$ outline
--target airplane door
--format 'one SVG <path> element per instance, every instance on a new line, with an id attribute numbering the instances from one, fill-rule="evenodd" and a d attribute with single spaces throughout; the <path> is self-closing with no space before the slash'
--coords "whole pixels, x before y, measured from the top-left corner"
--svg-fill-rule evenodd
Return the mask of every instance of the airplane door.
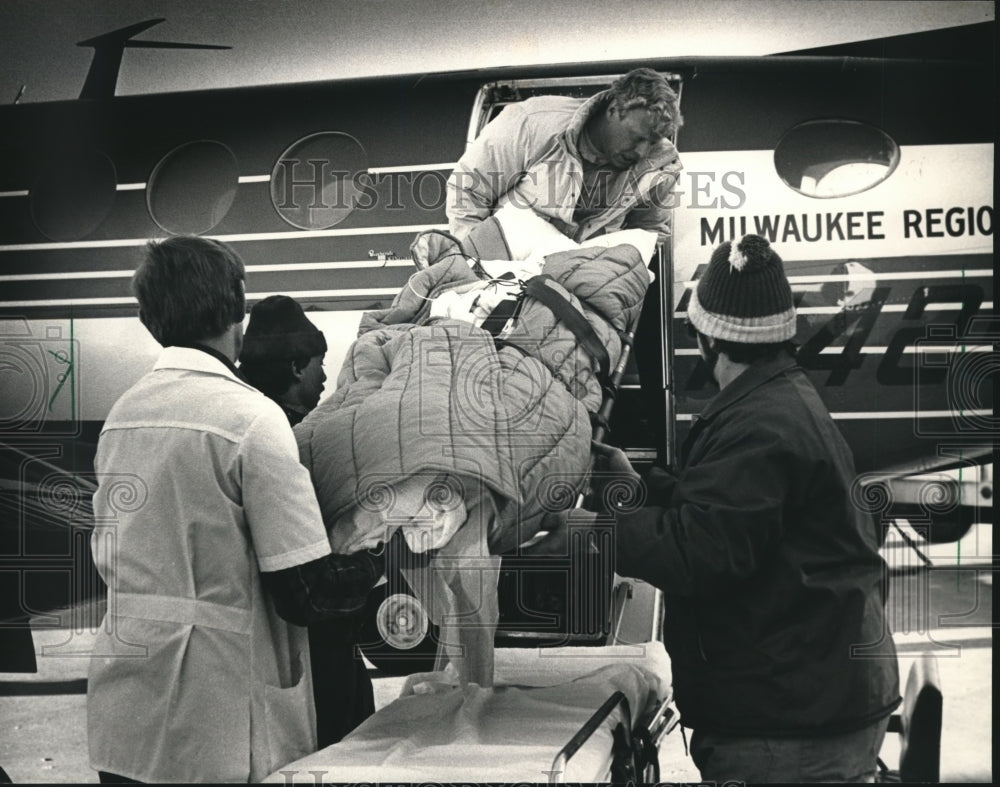
<path id="1" fill-rule="evenodd" d="M 625 449 L 633 463 L 641 467 L 656 461 L 670 466 L 674 457 L 673 338 L 674 275 L 661 275 L 661 271 L 673 272 L 673 229 L 671 225 L 670 237 L 659 243 L 650 269 L 657 278 L 648 292 L 636 335 L 634 352 L 630 358 L 611 420 L 611 434 L 608 440 Z M 471 114 L 466 147 L 474 141 L 487 123 L 494 119 L 504 107 L 539 95 L 562 95 L 577 98 L 587 98 L 609 87 L 621 74 L 508 80 L 484 84 L 477 93 Z M 679 73 L 663 73 L 682 104 L 683 79 Z M 676 145 L 679 137 L 676 132 L 670 139 Z M 639 368 L 645 369 L 645 377 L 640 377 Z M 680 150 L 682 163 L 685 154 Z"/>

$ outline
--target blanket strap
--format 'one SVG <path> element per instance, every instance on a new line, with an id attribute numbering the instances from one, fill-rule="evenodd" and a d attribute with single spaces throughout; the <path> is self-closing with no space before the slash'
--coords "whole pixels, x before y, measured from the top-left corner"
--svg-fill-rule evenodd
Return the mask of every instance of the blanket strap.
<path id="1" fill-rule="evenodd" d="M 482 322 L 481 327 L 493 336 L 497 337 L 509 320 L 514 317 L 518 309 L 519 301 L 514 299 L 507 299 L 499 303 Z"/>
<path id="2" fill-rule="evenodd" d="M 500 302 L 481 323 L 481 327 L 493 336 L 498 337 L 509 321 L 517 316 L 520 311 L 522 301 L 520 297 L 511 297 Z M 515 278 L 514 273 L 508 272 L 498 278 L 499 281 L 505 281 L 514 282 Z"/>
<path id="3" fill-rule="evenodd" d="M 526 349 L 515 343 L 505 339 L 495 338 L 494 343 L 498 351 L 499 350 L 505 348 L 511 348 L 515 350 L 525 357 L 529 358 L 533 357 Z"/>
<path id="4" fill-rule="evenodd" d="M 582 313 L 553 286 L 556 282 L 548 275 L 542 274 L 529 279 L 526 283 L 524 293 L 540 301 L 551 310 L 558 320 L 565 324 L 577 338 L 583 348 L 598 365 L 598 379 L 607 391 L 610 374 L 610 359 L 606 348 Z"/>

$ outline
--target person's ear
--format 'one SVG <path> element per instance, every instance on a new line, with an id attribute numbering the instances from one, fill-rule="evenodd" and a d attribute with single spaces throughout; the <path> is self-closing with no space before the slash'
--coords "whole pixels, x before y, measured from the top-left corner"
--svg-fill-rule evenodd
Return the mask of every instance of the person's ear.
<path id="1" fill-rule="evenodd" d="M 240 322 L 231 324 L 230 333 L 232 340 L 234 356 L 233 361 L 238 360 L 241 354 L 244 340 L 244 334 L 242 322 Z"/>
<path id="2" fill-rule="evenodd" d="M 297 382 L 302 380 L 304 377 L 305 368 L 301 369 L 301 370 L 297 368 L 295 362 L 292 360 L 289 361 L 293 377 Z"/>
<path id="3" fill-rule="evenodd" d="M 245 281 L 240 280 L 238 296 L 233 306 L 233 313 L 232 318 L 233 322 L 238 322 L 242 323 L 246 317 L 247 311 L 245 289 Z"/>

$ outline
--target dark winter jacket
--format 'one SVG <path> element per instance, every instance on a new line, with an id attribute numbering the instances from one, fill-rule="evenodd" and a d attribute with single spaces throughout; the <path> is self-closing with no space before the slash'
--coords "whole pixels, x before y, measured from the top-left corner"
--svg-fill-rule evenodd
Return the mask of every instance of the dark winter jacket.
<path id="1" fill-rule="evenodd" d="M 884 614 L 886 568 L 878 553 L 878 538 L 873 520 L 851 503 L 855 470 L 850 450 L 810 381 L 786 354 L 777 359 L 753 365 L 723 390 L 696 420 L 682 450 L 679 475 L 673 483 L 650 483 L 648 506 L 617 516 L 617 573 L 649 581 L 665 593 L 665 643 L 672 659 L 675 696 L 685 726 L 736 734 L 801 736 L 832 733 L 863 727 L 889 714 L 900 703 L 896 653 Z"/>

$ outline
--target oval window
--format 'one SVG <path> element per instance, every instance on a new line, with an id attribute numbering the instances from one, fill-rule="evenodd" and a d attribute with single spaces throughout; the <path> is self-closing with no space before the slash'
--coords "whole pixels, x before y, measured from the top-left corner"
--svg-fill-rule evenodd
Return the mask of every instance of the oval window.
<path id="1" fill-rule="evenodd" d="M 285 150 L 273 166 L 270 183 L 272 204 L 277 212 L 286 222 L 299 229 L 318 230 L 329 228 L 341 222 L 352 212 L 363 189 L 359 185 L 358 175 L 368 170 L 367 154 L 359 141 L 349 134 L 338 132 L 320 132 L 300 139 Z"/>
<path id="2" fill-rule="evenodd" d="M 894 140 L 881 130 L 861 122 L 845 120 L 817 120 L 806 122 L 794 127 L 785 134 L 776 147 L 774 157 L 777 173 L 789 187 L 806 196 L 818 198 L 831 198 L 847 196 L 868 190 L 888 178 L 898 165 L 900 157 L 899 149 Z"/>
<path id="3" fill-rule="evenodd" d="M 79 240 L 94 231 L 104 220 L 112 209 L 116 194 L 116 171 L 110 157 L 94 149 L 78 149 L 60 152 L 49 160 L 39 174 L 29 192 L 30 209 L 33 222 L 38 230 L 50 240 L 62 242 Z"/>
<path id="4" fill-rule="evenodd" d="M 239 174 L 236 156 L 225 144 L 212 140 L 200 140 L 183 144 L 166 154 L 154 168 L 147 185 L 147 206 L 150 216 L 159 227 L 172 234 L 200 234 L 211 230 L 221 222 L 232 206 L 238 189 Z"/>

